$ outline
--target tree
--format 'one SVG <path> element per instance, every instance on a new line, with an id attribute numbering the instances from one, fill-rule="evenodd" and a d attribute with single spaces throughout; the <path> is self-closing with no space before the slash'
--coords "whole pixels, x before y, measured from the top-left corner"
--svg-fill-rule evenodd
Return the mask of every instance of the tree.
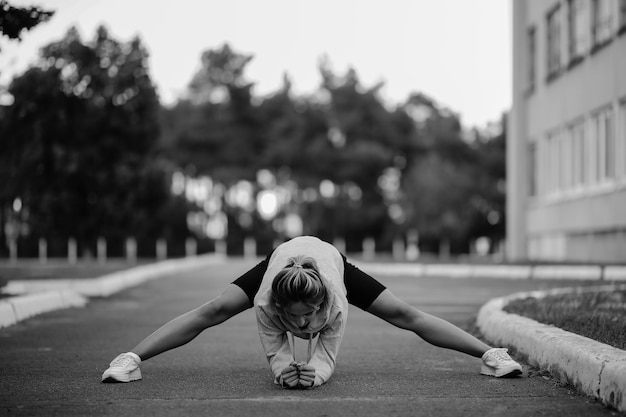
<path id="1" fill-rule="evenodd" d="M 433 251 L 439 251 L 439 243 L 457 245 L 457 251 L 464 252 L 468 247 L 469 231 L 472 226 L 475 208 L 470 203 L 475 193 L 475 184 L 479 167 L 476 153 L 464 139 L 458 115 L 442 107 L 432 99 L 422 94 L 413 94 L 404 105 L 405 113 L 410 114 L 417 126 L 422 149 L 420 153 L 415 154 L 411 169 L 407 171 L 403 181 L 403 189 L 406 195 L 406 208 L 408 215 L 407 224 L 419 231 L 420 241 L 426 244 Z"/>
<path id="2" fill-rule="evenodd" d="M 110 37 L 105 28 L 100 27 L 92 44 L 84 44 L 75 29 L 70 29 L 64 38 L 43 48 L 38 64 L 13 80 L 9 88 L 15 102 L 4 109 L 6 120 L 1 126 L 0 161 L 2 182 L 8 186 L 2 189 L 2 200 L 7 203 L 19 197 L 29 214 L 29 223 L 33 234 L 43 236 L 74 236 L 82 242 L 93 242 L 97 236 L 116 238 L 132 234 L 141 234 L 135 219 L 142 216 L 153 219 L 168 197 L 166 176 L 157 169 L 151 168 L 149 159 L 159 134 L 158 120 L 159 103 L 147 66 L 147 53 L 138 38 L 123 44 Z"/>
<path id="3" fill-rule="evenodd" d="M 418 229 L 423 242 L 431 242 L 437 251 L 439 242 L 452 242 L 455 252 L 467 251 L 470 239 L 484 235 L 486 216 L 498 207 L 501 195 L 490 192 L 498 182 L 490 171 L 500 169 L 498 148 L 487 141 L 468 142 L 458 115 L 424 94 L 412 94 L 405 103 L 392 108 L 379 97 L 380 84 L 367 88 L 360 83 L 356 70 L 350 69 L 344 74 L 335 74 L 326 59 L 319 66 L 322 82 L 319 90 L 309 96 L 294 96 L 289 77 L 285 75 L 283 84 L 274 94 L 261 98 L 252 96 L 252 84 L 246 80 L 245 71 L 253 56 L 239 53 L 225 45 L 202 54 L 202 67 L 190 84 L 189 98 L 164 111 L 162 143 L 170 154 L 176 155 L 176 161 L 193 175 L 207 175 L 228 189 L 244 179 L 252 183 L 256 193 L 261 185 L 254 182 L 259 169 L 270 170 L 278 183 L 287 184 L 293 191 L 292 199 L 283 211 L 298 212 L 306 221 L 305 232 L 331 240 L 340 237 L 346 238 L 349 249 L 359 248 L 363 237 L 375 236 L 380 246 L 390 248 L 391 240 L 401 236 L 411 229 Z M 252 221 L 227 203 L 223 205 L 229 213 L 231 233 L 254 233 L 269 226 L 255 217 Z"/>
<path id="4" fill-rule="evenodd" d="M 505 188 L 506 174 L 506 127 L 507 119 L 505 114 L 495 127 L 500 131 L 494 132 L 475 132 L 476 140 L 471 144 L 475 147 L 478 157 L 475 193 L 472 203 L 476 209 L 473 223 L 470 230 L 470 237 L 475 239 L 482 236 L 490 238 L 493 247 L 503 241 L 505 237 L 506 213 L 506 192 Z"/>
<path id="5" fill-rule="evenodd" d="M 6 36 L 10 39 L 15 39 L 20 40 L 22 32 L 30 30 L 34 27 L 43 22 L 47 21 L 54 15 L 55 11 L 45 10 L 37 6 L 27 7 L 16 7 L 11 5 L 5 0 L 0 0 L 0 34 Z"/>
<path id="6" fill-rule="evenodd" d="M 173 154 L 177 163 L 183 166 L 192 166 L 196 173 L 209 175 L 226 184 L 230 184 L 242 178 L 253 179 L 259 164 L 258 156 L 262 153 L 263 144 L 259 132 L 260 127 L 256 109 L 252 102 L 251 85 L 245 79 L 245 67 L 253 57 L 236 52 L 227 43 L 218 49 L 205 51 L 201 58 L 202 67 L 194 76 L 189 85 L 189 99 L 181 101 L 171 109 L 166 111 L 166 128 L 164 132 L 162 142 Z"/>
<path id="7" fill-rule="evenodd" d="M 366 89 L 362 86 L 354 69 L 350 69 L 342 76 L 333 73 L 328 61 L 322 60 L 320 67 L 323 96 L 329 97 L 326 102 L 322 101 L 325 111 L 327 130 L 325 136 L 317 136 L 309 150 L 320 179 L 329 179 L 339 187 L 338 194 L 324 218 L 333 225 L 332 234 L 336 237 L 340 236 L 347 239 L 347 244 L 360 247 L 362 239 L 369 236 L 378 238 L 383 246 L 390 242 L 403 220 L 397 204 L 403 197 L 396 181 L 388 181 L 392 177 L 399 177 L 406 168 L 409 154 L 415 151 L 417 145 L 414 127 L 406 114 L 397 110 L 387 110 L 378 93 L 382 83 Z"/>

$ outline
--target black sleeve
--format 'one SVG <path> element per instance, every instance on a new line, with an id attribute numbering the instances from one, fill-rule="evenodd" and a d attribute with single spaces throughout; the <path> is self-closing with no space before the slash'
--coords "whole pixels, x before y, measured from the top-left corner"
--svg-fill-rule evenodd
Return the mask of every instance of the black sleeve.
<path id="1" fill-rule="evenodd" d="M 245 292 L 249 299 L 252 306 L 253 304 L 254 298 L 260 287 L 264 275 L 268 267 L 269 260 L 273 252 L 267 256 L 267 257 L 234 281 L 233 284 L 237 285 Z"/>
<path id="2" fill-rule="evenodd" d="M 367 311 L 370 306 L 386 288 L 384 285 L 352 264 L 347 261 L 346 257 L 342 255 L 344 262 L 344 282 L 347 292 L 347 298 L 349 303 Z"/>

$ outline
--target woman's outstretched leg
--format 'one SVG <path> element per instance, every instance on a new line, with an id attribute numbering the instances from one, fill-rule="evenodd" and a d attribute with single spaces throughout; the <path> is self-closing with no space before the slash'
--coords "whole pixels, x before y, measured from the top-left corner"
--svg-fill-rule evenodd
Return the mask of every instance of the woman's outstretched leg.
<path id="1" fill-rule="evenodd" d="M 182 315 L 172 320 L 144 339 L 129 352 L 121 354 L 112 361 L 109 368 L 103 373 L 102 382 L 128 382 L 142 378 L 139 368 L 141 361 L 146 360 L 159 354 L 183 345 L 197 337 L 203 330 L 221 323 L 243 311 L 251 307 L 249 298 L 241 288 L 231 283 L 222 294 L 201 306 Z"/>
<path id="2" fill-rule="evenodd" d="M 414 307 L 399 299 L 387 289 L 371 304 L 367 311 L 396 326 L 413 332 L 426 341 L 436 346 L 456 350 L 479 358 L 491 347 L 449 322 L 426 313 Z"/>
<path id="3" fill-rule="evenodd" d="M 455 350 L 482 359 L 484 363 L 480 373 L 497 377 L 517 375 L 522 371 L 521 366 L 511 359 L 504 349 L 493 348 L 458 327 L 447 321 L 431 315 L 411 306 L 394 295 L 387 289 L 381 293 L 370 306 L 367 311 L 396 326 L 413 332 L 426 341 L 436 346 Z"/>

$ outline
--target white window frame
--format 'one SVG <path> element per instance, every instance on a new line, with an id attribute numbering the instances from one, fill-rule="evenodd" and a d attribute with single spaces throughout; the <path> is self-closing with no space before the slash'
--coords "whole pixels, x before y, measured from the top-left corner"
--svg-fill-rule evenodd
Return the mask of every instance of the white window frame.
<path id="1" fill-rule="evenodd" d="M 538 187 L 537 194 L 538 197 L 544 197 L 547 193 L 547 184 L 546 155 L 547 153 L 546 138 L 541 137 L 537 142 L 537 156 L 538 154 L 536 170 L 538 171 L 537 176 Z"/>
<path id="2" fill-rule="evenodd" d="M 534 198 L 540 195 L 540 166 L 539 141 L 530 140 L 528 143 L 528 193 L 529 197 Z"/>
<path id="3" fill-rule="evenodd" d="M 626 182 L 626 98 L 618 103 L 618 111 L 616 131 L 616 152 L 617 158 L 616 163 L 617 177 L 623 181 L 621 182 Z"/>
<path id="4" fill-rule="evenodd" d="M 598 146 L 597 133 L 593 126 L 594 121 L 591 118 L 585 125 L 587 152 L 586 165 L 587 163 L 586 178 L 586 184 L 592 188 L 598 181 L 598 166 L 597 162 L 598 156 Z"/>
<path id="5" fill-rule="evenodd" d="M 577 191 L 584 189 L 587 180 L 586 176 L 587 168 L 586 160 L 587 148 L 587 144 L 585 138 L 585 122 L 583 118 L 570 125 L 569 130 L 572 143 L 572 156 L 573 172 L 572 187 Z"/>
<path id="6" fill-rule="evenodd" d="M 573 188 L 573 150 L 572 137 L 569 130 L 564 130 L 561 134 L 561 150 L 562 156 L 561 177 L 561 186 L 562 192 L 570 193 Z"/>
<path id="7" fill-rule="evenodd" d="M 611 0 L 591 0 L 591 16 L 592 38 L 592 44 L 594 48 L 601 46 L 608 42 L 612 38 L 614 31 L 614 18 L 613 14 L 615 10 L 615 3 Z"/>
<path id="8" fill-rule="evenodd" d="M 617 161 L 618 155 L 616 151 L 617 145 L 615 117 L 613 106 L 608 106 L 592 114 L 590 121 L 590 130 L 593 141 L 591 156 L 595 162 L 595 167 L 593 167 L 596 177 L 592 182 L 598 186 L 604 186 L 614 184 L 617 178 Z"/>
<path id="9" fill-rule="evenodd" d="M 590 13 L 587 0 L 568 0 L 568 50 L 570 63 L 584 57 L 588 49 L 588 44 L 590 35 L 589 26 Z"/>
<path id="10" fill-rule="evenodd" d="M 547 78 L 550 79 L 556 76 L 560 73 L 562 66 L 562 54 L 561 50 L 562 44 L 562 18 L 560 5 L 558 5 L 546 15 L 546 66 Z"/>
<path id="11" fill-rule="evenodd" d="M 552 161 L 556 167 L 556 179 L 556 194 L 561 195 L 565 188 L 565 170 L 566 162 L 564 156 L 564 139 L 562 133 L 558 132 L 556 136 L 556 140 L 555 144 L 556 148 L 555 154 Z"/>
<path id="12" fill-rule="evenodd" d="M 557 197 L 561 189 L 561 167 L 562 163 L 561 154 L 561 137 L 560 132 L 554 131 L 549 133 L 546 140 L 547 144 L 546 163 L 547 193 L 549 197 Z"/>
<path id="13" fill-rule="evenodd" d="M 530 26 L 527 31 L 527 61 L 527 72 L 526 76 L 527 90 L 532 92 L 535 88 L 537 80 L 537 31 L 536 26 Z"/>

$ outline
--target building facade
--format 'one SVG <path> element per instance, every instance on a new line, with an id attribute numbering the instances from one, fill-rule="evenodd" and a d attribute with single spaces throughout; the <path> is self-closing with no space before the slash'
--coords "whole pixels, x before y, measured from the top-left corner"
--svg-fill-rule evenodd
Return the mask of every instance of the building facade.
<path id="1" fill-rule="evenodd" d="M 512 0 L 513 44 L 513 100 L 508 127 L 507 160 L 507 258 L 511 260 L 537 260 L 575 262 L 626 262 L 626 0 Z"/>

